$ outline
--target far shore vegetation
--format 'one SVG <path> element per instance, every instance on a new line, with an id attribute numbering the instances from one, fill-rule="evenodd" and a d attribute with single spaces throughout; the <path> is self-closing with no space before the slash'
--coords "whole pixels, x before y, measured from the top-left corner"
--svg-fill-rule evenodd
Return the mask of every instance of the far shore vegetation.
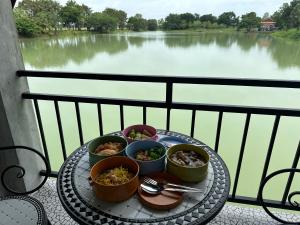
<path id="1" fill-rule="evenodd" d="M 44 35 L 51 35 L 90 32 L 107 33 L 127 31 L 154 31 L 158 30 L 175 31 L 212 32 L 210 31 L 229 32 L 241 31 L 246 32 L 257 32 L 261 31 L 261 20 L 270 19 L 276 23 L 276 30 L 272 32 L 272 36 L 296 40 L 300 40 L 300 0 L 293 0 L 289 3 L 284 3 L 272 16 L 267 13 L 261 18 L 254 12 L 247 13 L 239 17 L 233 11 L 225 12 L 218 16 L 210 14 L 200 15 L 196 13 L 169 14 L 167 17 L 160 19 L 145 19 L 140 13 L 134 16 L 128 17 L 126 12 L 117 9 L 107 8 L 101 12 L 93 12 L 90 7 L 84 4 L 79 4 L 75 1 L 69 0 L 64 6 L 54 0 L 22 0 L 14 10 L 17 29 L 20 36 L 27 37 L 32 37 Z"/>

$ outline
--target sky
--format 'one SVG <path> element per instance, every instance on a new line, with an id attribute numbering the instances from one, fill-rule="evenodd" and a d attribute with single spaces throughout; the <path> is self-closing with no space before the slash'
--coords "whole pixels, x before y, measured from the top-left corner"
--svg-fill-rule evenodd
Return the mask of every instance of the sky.
<path id="1" fill-rule="evenodd" d="M 94 11 L 101 11 L 107 7 L 109 7 L 123 10 L 127 12 L 128 16 L 132 16 L 138 13 L 142 13 L 143 17 L 148 19 L 153 18 L 158 19 L 166 17 L 170 13 L 182 13 L 186 12 L 197 13 L 201 15 L 211 13 L 218 16 L 223 12 L 228 11 L 233 11 L 239 16 L 243 14 L 248 12 L 255 11 L 259 16 L 263 16 L 265 12 L 269 12 L 271 14 L 277 10 L 282 4 L 286 2 L 290 2 L 292 0 L 76 0 L 79 4 L 83 3 L 88 6 Z M 66 4 L 67 0 L 55 0 L 62 4 Z"/>

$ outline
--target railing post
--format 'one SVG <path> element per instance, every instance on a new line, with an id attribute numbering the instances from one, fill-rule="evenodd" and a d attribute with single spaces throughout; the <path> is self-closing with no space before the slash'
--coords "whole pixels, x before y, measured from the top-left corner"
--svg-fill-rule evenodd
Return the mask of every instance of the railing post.
<path id="1" fill-rule="evenodd" d="M 237 186 L 238 186 L 238 182 L 240 174 L 241 167 L 243 159 L 245 149 L 247 138 L 249 127 L 251 116 L 251 114 L 249 113 L 247 113 L 246 119 L 244 127 L 244 129 L 241 146 L 239 157 L 238 161 L 237 166 L 234 183 L 232 194 L 232 198 L 235 198 L 236 194 Z"/>
<path id="2" fill-rule="evenodd" d="M 103 134 L 103 126 L 102 115 L 102 111 L 101 104 L 99 103 L 97 103 L 98 118 L 99 128 L 99 132 L 101 137 Z"/>
<path id="3" fill-rule="evenodd" d="M 282 199 L 281 203 L 284 204 L 286 204 L 286 201 L 289 194 L 290 190 L 294 177 L 294 172 L 291 172 L 289 175 L 289 176 Z M 296 169 L 299 162 L 300 156 L 300 142 L 299 140 L 298 145 L 294 158 L 293 163 L 291 168 L 294 169 Z"/>
<path id="4" fill-rule="evenodd" d="M 146 124 L 147 122 L 147 107 L 144 106 L 143 109 L 143 124 Z"/>
<path id="5" fill-rule="evenodd" d="M 190 136 L 193 137 L 194 137 L 195 122 L 196 114 L 196 110 L 192 110 L 192 113 L 191 126 Z"/>
<path id="6" fill-rule="evenodd" d="M 222 120 L 223 116 L 223 112 L 221 111 L 219 112 L 218 121 L 216 134 L 215 145 L 215 149 L 214 149 L 218 154 L 219 141 L 221 132 Z"/>
<path id="7" fill-rule="evenodd" d="M 54 105 L 55 109 L 57 122 L 58 128 L 60 139 L 62 150 L 64 160 L 68 159 L 67 158 L 67 156 L 65 144 L 63 130 L 62 123 L 61 119 L 59 106 L 58 101 L 54 101 Z"/>
<path id="8" fill-rule="evenodd" d="M 280 115 L 276 115 L 274 122 L 271 136 L 267 153 L 265 160 L 264 166 L 261 178 L 259 187 L 261 187 L 262 184 L 264 179 L 266 178 L 272 154 L 273 148 L 275 141 L 278 128 L 281 116 Z M 257 198 L 258 200 L 258 195 Z"/>
<path id="9" fill-rule="evenodd" d="M 80 144 L 83 145 L 84 143 L 83 134 L 81 120 L 81 116 L 80 112 L 79 103 L 77 102 L 75 102 L 75 106 L 76 114 L 78 129 L 79 134 Z"/>
<path id="10" fill-rule="evenodd" d="M 172 103 L 173 89 L 173 83 L 171 82 L 167 82 L 166 85 L 166 101 L 167 111 L 166 126 L 166 130 L 170 130 L 170 115 Z"/>

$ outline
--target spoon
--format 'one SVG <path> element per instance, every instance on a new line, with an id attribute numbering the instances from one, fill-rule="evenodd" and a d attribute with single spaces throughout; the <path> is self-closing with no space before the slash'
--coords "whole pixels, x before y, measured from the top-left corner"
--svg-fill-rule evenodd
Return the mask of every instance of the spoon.
<path id="1" fill-rule="evenodd" d="M 201 192 L 203 191 L 187 190 L 188 189 L 171 188 L 165 188 L 158 186 L 146 183 L 143 183 L 139 186 L 141 186 L 142 190 L 150 194 L 156 195 L 161 193 L 161 192 L 165 190 L 166 191 L 183 192 L 190 192 L 194 193 Z"/>

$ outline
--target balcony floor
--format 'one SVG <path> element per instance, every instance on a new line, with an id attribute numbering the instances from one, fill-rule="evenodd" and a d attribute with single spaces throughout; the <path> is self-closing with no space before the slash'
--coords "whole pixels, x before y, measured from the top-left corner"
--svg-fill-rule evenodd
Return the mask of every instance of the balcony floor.
<path id="1" fill-rule="evenodd" d="M 271 225 L 280 224 L 271 218 L 261 209 L 256 208 L 242 207 L 239 205 L 228 203 L 230 204 L 226 204 L 222 210 L 214 220 L 209 223 L 209 225 Z M 52 225 L 77 225 L 77 223 L 72 220 L 64 210 L 60 202 L 56 192 L 56 179 L 48 179 L 45 185 L 37 192 L 32 195 L 34 197 L 40 200 L 43 204 L 47 213 L 47 215 Z M 300 221 L 300 215 L 296 215 L 285 213 L 279 213 L 280 217 L 287 220 L 292 221 Z"/>

